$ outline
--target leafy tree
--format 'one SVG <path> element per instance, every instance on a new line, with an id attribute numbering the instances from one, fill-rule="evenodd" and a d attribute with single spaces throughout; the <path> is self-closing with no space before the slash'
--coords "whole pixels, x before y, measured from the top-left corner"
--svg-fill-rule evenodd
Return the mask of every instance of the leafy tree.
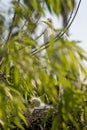
<path id="1" fill-rule="evenodd" d="M 43 26 L 41 26 L 41 31 L 39 35 L 40 19 L 46 17 L 46 13 L 45 9 L 49 11 L 52 15 L 54 11 L 54 13 L 57 17 L 61 15 L 63 19 L 64 28 L 67 23 L 69 13 L 73 10 L 75 5 L 75 1 L 71 0 L 65 2 L 60 0 L 23 0 L 25 1 L 19 0 L 11 0 L 11 4 L 9 5 L 9 9 L 6 15 L 9 16 L 6 20 L 4 13 L 4 8 L 0 12 L 0 125 L 1 129 L 16 129 L 17 127 L 21 129 L 25 129 L 31 127 L 28 121 L 30 117 L 26 118 L 28 114 L 31 114 L 29 110 L 31 106 L 29 100 L 33 97 L 40 97 L 42 101 L 48 105 L 52 105 L 52 111 L 47 111 L 50 118 L 54 115 L 51 121 L 50 129 L 55 130 L 59 129 L 60 130 L 64 129 L 65 130 L 75 129 L 78 130 L 82 129 L 86 129 L 87 112 L 86 101 L 87 96 L 86 91 L 86 81 L 87 71 L 83 61 L 87 61 L 87 56 L 83 49 L 79 47 L 75 41 L 69 41 L 62 38 L 56 40 L 57 47 L 55 49 L 55 38 L 50 39 L 49 43 L 48 54 L 42 51 L 46 44 L 40 46 L 41 43 L 37 41 L 42 37 L 43 31 Z M 49 122 L 49 118 L 47 118 L 45 122 Z M 44 112 L 43 110 L 43 115 L 41 112 L 41 116 L 43 116 Z M 24 123 L 27 127 L 25 128 Z"/>

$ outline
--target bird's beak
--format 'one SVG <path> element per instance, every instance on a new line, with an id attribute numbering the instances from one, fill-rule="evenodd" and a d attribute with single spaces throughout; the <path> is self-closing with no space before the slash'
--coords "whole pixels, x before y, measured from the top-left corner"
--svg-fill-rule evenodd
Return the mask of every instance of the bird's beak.
<path id="1" fill-rule="evenodd" d="M 47 21 L 45 20 L 41 20 L 40 22 L 47 24 Z"/>

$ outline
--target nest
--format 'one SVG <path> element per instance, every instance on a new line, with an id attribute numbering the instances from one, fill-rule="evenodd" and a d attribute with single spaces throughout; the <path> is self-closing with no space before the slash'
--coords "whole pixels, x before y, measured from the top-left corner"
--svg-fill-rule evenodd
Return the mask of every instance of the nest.
<path id="1" fill-rule="evenodd" d="M 45 107 L 41 109 L 36 108 L 38 109 L 34 109 L 34 111 L 26 117 L 27 120 L 29 125 L 28 130 L 50 130 L 52 126 L 52 122 L 56 114 L 56 113 L 53 108 L 47 108 Z"/>

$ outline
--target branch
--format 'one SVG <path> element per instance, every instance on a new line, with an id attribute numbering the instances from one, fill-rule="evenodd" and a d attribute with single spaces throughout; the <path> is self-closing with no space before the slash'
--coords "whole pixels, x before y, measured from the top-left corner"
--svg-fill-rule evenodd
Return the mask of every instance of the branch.
<path id="1" fill-rule="evenodd" d="M 14 22 L 16 18 L 16 12 L 14 12 L 14 14 L 11 25 L 9 28 L 9 31 L 6 42 L 5 41 L 5 46 L 7 44 L 11 37 L 13 28 L 14 26 Z M 18 4 L 20 1 L 21 0 L 18 0 Z"/>
<path id="2" fill-rule="evenodd" d="M 11 37 L 13 28 L 13 24 L 16 17 L 16 13 L 15 12 L 13 17 L 11 26 L 9 27 L 9 31 L 6 42 L 5 41 L 5 46 L 7 44 Z"/>
<path id="3" fill-rule="evenodd" d="M 0 70 L 0 79 L 7 85 L 11 85 L 8 81 L 5 75 L 6 74 L 3 74 Z"/>

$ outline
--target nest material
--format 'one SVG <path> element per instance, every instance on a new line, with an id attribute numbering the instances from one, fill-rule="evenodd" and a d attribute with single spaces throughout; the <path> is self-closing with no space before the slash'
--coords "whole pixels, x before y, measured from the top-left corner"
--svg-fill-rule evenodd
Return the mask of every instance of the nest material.
<path id="1" fill-rule="evenodd" d="M 30 115 L 26 117 L 28 122 L 29 126 L 28 130 L 50 130 L 52 126 L 52 122 L 54 118 L 56 113 L 53 108 L 48 108 L 44 107 L 43 109 L 34 109 L 34 111 L 30 114 L 28 114 Z"/>

